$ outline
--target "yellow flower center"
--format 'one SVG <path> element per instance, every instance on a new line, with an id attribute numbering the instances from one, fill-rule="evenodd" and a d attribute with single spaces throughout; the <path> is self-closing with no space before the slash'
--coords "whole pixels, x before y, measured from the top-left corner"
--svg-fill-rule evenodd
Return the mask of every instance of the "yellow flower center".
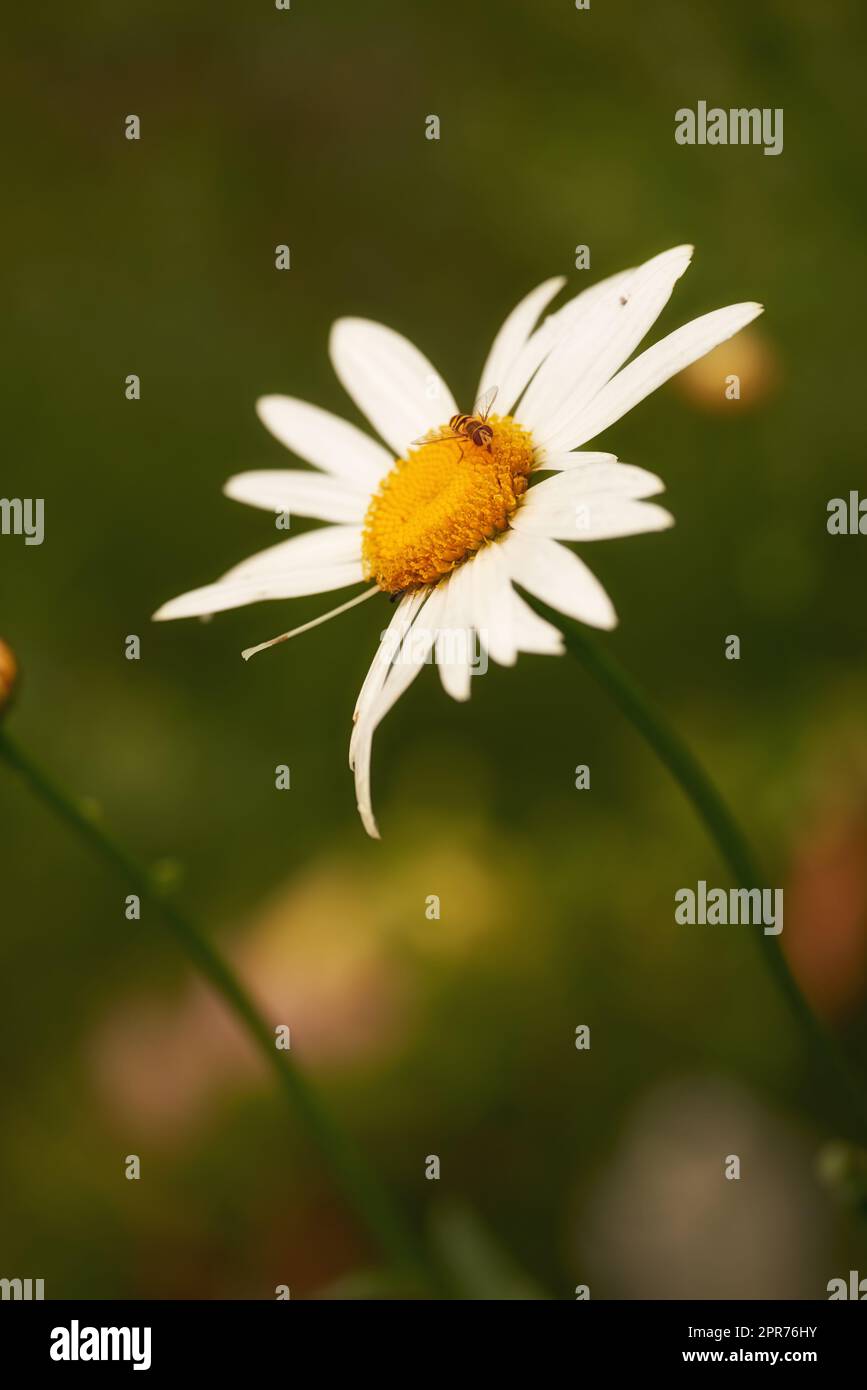
<path id="1" fill-rule="evenodd" d="M 486 422 L 494 432 L 488 444 L 477 444 L 468 436 L 436 438 L 408 452 L 407 458 L 398 459 L 372 499 L 365 519 L 362 550 L 365 575 L 389 593 L 435 583 L 479 550 L 489 540 L 505 530 L 526 488 L 534 460 L 531 435 L 509 417 L 492 417 Z"/>

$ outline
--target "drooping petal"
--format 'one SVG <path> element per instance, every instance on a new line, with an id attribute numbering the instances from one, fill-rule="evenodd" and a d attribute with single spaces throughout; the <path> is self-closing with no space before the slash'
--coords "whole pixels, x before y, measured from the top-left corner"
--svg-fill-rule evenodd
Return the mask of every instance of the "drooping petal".
<path id="1" fill-rule="evenodd" d="M 516 532 L 509 535 L 503 543 L 502 548 L 511 577 L 527 591 L 567 616 L 597 628 L 611 629 L 617 625 L 617 616 L 611 601 L 602 585 L 580 558 L 552 539 L 527 536 Z"/>
<path id="2" fill-rule="evenodd" d="M 374 838 L 380 838 L 372 807 L 370 787 L 370 772 L 373 736 L 378 725 L 415 678 L 428 660 L 437 635 L 444 596 L 441 587 L 426 592 L 424 602 L 415 609 L 414 619 L 400 639 L 396 651 L 388 653 L 388 659 L 378 663 L 377 677 L 368 691 L 369 700 L 359 713 L 353 738 L 352 752 L 358 809 L 366 831 Z"/>
<path id="3" fill-rule="evenodd" d="M 422 353 L 401 335 L 381 324 L 357 318 L 343 318 L 333 325 L 330 341 L 330 355 L 337 375 L 349 395 L 398 457 L 404 456 L 409 446 L 428 432 L 447 421 L 457 410 L 453 397 L 442 379 Z"/>
<path id="4" fill-rule="evenodd" d="M 674 524 L 671 514 L 655 504 L 605 493 L 585 495 L 571 507 L 541 502 L 533 504 L 529 493 L 524 505 L 513 516 L 511 524 L 514 530 L 527 536 L 541 536 L 563 541 L 590 541 L 608 539 L 667 529 Z"/>
<path id="5" fill-rule="evenodd" d="M 258 399 L 256 407 L 260 420 L 277 439 L 301 458 L 333 476 L 343 478 L 357 490 L 373 493 L 393 462 L 392 456 L 381 445 L 355 426 L 328 412 L 306 402 L 282 395 L 270 395 Z"/>
<path id="6" fill-rule="evenodd" d="M 429 591 L 425 589 L 419 589 L 402 597 L 396 605 L 385 631 L 380 634 L 380 644 L 360 690 L 353 714 L 353 729 L 349 749 L 349 766 L 352 771 L 355 763 L 354 748 L 357 742 L 359 727 L 364 725 L 365 717 L 379 694 L 401 642 L 408 632 L 419 610 L 427 600 Z"/>
<path id="7" fill-rule="evenodd" d="M 263 470 L 234 475 L 224 486 L 224 494 L 233 499 L 264 510 L 334 522 L 350 523 L 363 521 L 370 502 L 370 494 L 350 487 L 344 479 L 312 472 L 285 470 Z"/>
<path id="8" fill-rule="evenodd" d="M 511 312 L 497 333 L 482 371 L 476 398 L 490 387 L 508 383 L 508 373 L 526 344 L 540 314 L 565 283 L 565 277 L 555 277 L 546 281 L 528 294 Z M 514 401 L 507 399 L 507 393 L 498 391 L 498 397 L 495 409 L 500 413 L 507 413 Z"/>
<path id="9" fill-rule="evenodd" d="M 674 285 L 689 265 L 693 248 L 685 245 L 663 253 L 637 269 L 626 284 L 616 285 L 598 298 L 589 312 L 583 315 L 547 357 L 521 401 L 515 417 L 531 431 L 543 450 L 560 429 L 566 427 L 621 367 L 649 331 L 671 295 Z"/>
<path id="10" fill-rule="evenodd" d="M 626 366 L 603 387 L 582 413 L 546 440 L 547 451 L 552 454 L 575 449 L 598 435 L 671 377 L 733 335 L 763 312 L 763 306 L 752 301 L 716 310 L 693 321 L 663 338 Z"/>

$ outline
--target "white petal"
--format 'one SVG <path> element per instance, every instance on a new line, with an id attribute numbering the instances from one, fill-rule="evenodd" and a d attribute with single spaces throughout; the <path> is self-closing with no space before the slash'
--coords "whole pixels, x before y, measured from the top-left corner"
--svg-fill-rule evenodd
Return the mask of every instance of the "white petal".
<path id="1" fill-rule="evenodd" d="M 349 395 L 398 457 L 403 457 L 411 444 L 431 430 L 445 423 L 458 410 L 450 391 L 427 359 L 405 338 L 385 326 L 364 319 L 344 318 L 333 324 L 330 341 L 330 354 L 337 375 Z"/>
<path id="2" fill-rule="evenodd" d="M 377 725 L 415 678 L 421 666 L 427 663 L 441 624 L 445 598 L 445 586 L 441 585 L 427 592 L 426 601 L 418 608 L 413 623 L 404 636 L 397 654 L 388 668 L 382 689 L 374 701 L 367 716 Z"/>
<path id="3" fill-rule="evenodd" d="M 470 697 L 473 644 L 470 561 L 453 572 L 445 583 L 443 609 L 435 647 L 435 657 L 443 688 L 454 700 L 465 701 Z"/>
<path id="4" fill-rule="evenodd" d="M 565 277 L 555 277 L 546 281 L 528 294 L 512 311 L 506 319 L 495 338 L 482 372 L 476 398 L 480 397 L 487 388 L 507 381 L 507 374 L 525 345 L 540 314 L 565 283 Z M 497 402 L 498 413 L 507 413 L 512 401 L 504 405 L 505 397 Z"/>
<path id="5" fill-rule="evenodd" d="M 476 579 L 473 591 L 473 620 L 480 640 L 493 660 L 503 665 L 514 665 L 519 652 L 543 654 L 562 654 L 563 638 L 559 630 L 535 613 L 513 589 L 508 559 L 509 547 L 519 540 L 515 533 L 509 533 L 480 552 L 467 567 Z"/>
<path id="6" fill-rule="evenodd" d="M 428 597 L 428 590 L 420 589 L 402 597 L 395 606 L 389 622 L 384 632 L 380 634 L 380 644 L 360 690 L 353 715 L 353 733 L 350 740 L 349 759 L 350 770 L 354 767 L 354 753 L 353 746 L 357 739 L 359 724 L 379 695 L 398 647 L 414 621 L 419 610 Z"/>
<path id="7" fill-rule="evenodd" d="M 260 420 L 277 439 L 301 458 L 326 472 L 355 484 L 357 490 L 373 493 L 393 462 L 392 457 L 382 446 L 356 427 L 334 415 L 308 403 L 284 395 L 270 395 L 259 399 L 256 408 Z"/>
<path id="8" fill-rule="evenodd" d="M 590 496 L 605 494 L 636 499 L 650 498 L 664 491 L 664 484 L 661 479 L 649 471 L 627 464 L 616 462 L 610 463 L 589 464 L 564 471 L 531 486 L 524 497 L 522 506 L 531 509 L 538 506 L 544 508 L 559 507 L 565 512 L 574 513 L 575 504 L 582 503 Z"/>
<path id="9" fill-rule="evenodd" d="M 503 665 L 513 666 L 519 652 L 546 654 L 560 654 L 563 649 L 563 638 L 559 631 L 533 611 L 513 589 L 508 566 L 507 549 L 517 538 L 508 533 L 502 540 L 488 545 L 463 567 L 473 580 L 471 586 L 473 622 L 482 642 L 492 659 Z"/>
<path id="10" fill-rule="evenodd" d="M 511 413 L 515 403 L 540 365 L 553 349 L 580 320 L 588 315 L 600 298 L 618 286 L 627 284 L 635 271 L 631 269 L 596 283 L 580 293 L 553 314 L 548 316 L 526 342 L 499 385 L 497 408 L 500 414 Z"/>
<path id="11" fill-rule="evenodd" d="M 222 576 L 222 580 L 280 577 L 298 570 L 306 570 L 361 560 L 363 527 L 335 525 L 322 527 L 278 543 L 242 561 Z"/>
<path id="12" fill-rule="evenodd" d="M 675 331 L 648 349 L 616 375 L 597 395 L 580 417 L 546 440 L 546 448 L 553 454 L 579 447 L 620 418 L 671 377 L 743 328 L 763 311 L 763 305 L 750 302 L 726 307 L 703 316 Z"/>
<path id="13" fill-rule="evenodd" d="M 491 658 L 500 665 L 511 666 L 515 664 L 519 650 L 514 631 L 511 583 L 500 543 L 494 543 L 483 547 L 464 567 L 470 576 L 472 609 L 474 625 Z"/>
<path id="14" fill-rule="evenodd" d="M 543 363 L 521 402 L 516 418 L 531 431 L 542 448 L 587 405 L 638 346 L 665 306 L 677 281 L 690 263 L 693 248 L 685 245 L 663 253 L 636 270 L 626 285 L 618 284 L 599 297 L 588 314 L 582 316 Z"/>
<path id="15" fill-rule="evenodd" d="M 362 522 L 370 502 L 370 494 L 351 488 L 343 479 L 310 472 L 282 470 L 249 471 L 230 478 L 223 490 L 228 497 L 261 509 L 333 522 Z"/>
<path id="16" fill-rule="evenodd" d="M 526 590 L 562 613 L 597 628 L 610 629 L 617 625 L 617 615 L 605 590 L 583 561 L 555 541 L 513 533 L 508 536 L 502 547 L 512 578 Z"/>
<path id="17" fill-rule="evenodd" d="M 282 599 L 332 591 L 362 582 L 364 577 L 361 560 L 334 565 L 300 569 L 285 575 L 222 580 L 187 593 L 164 604 L 153 616 L 158 621 L 211 614 L 266 600 Z"/>
<path id="18" fill-rule="evenodd" d="M 512 589 L 511 594 L 511 622 L 519 651 L 544 655 L 561 655 L 565 647 L 563 637 L 559 630 L 538 614 Z"/>
<path id="19" fill-rule="evenodd" d="M 572 541 L 589 541 L 615 538 L 665 529 L 674 524 L 670 514 L 655 504 L 604 494 L 585 495 L 571 508 L 558 505 L 523 505 L 512 518 L 512 528 L 523 534 Z"/>
<path id="20" fill-rule="evenodd" d="M 370 700 L 359 717 L 353 737 L 353 759 L 358 810 L 368 834 L 379 839 L 379 832 L 373 812 L 370 789 L 370 771 L 373 736 L 378 725 L 415 678 L 429 657 L 436 635 L 443 597 L 441 588 L 431 591 L 425 591 L 426 599 L 416 610 L 415 620 L 404 635 L 396 652 L 389 653 L 387 660 L 380 662 L 377 677 L 369 690 Z"/>
<path id="21" fill-rule="evenodd" d="M 566 452 L 553 455 L 541 454 L 540 460 L 537 464 L 537 471 L 563 471 L 592 464 L 617 463 L 617 456 L 610 453 L 583 451 Z"/>
<path id="22" fill-rule="evenodd" d="M 547 318 L 542 327 L 552 333 L 555 339 L 559 340 L 578 320 L 589 312 L 602 297 L 609 294 L 613 289 L 627 286 L 641 267 L 630 267 L 594 283 L 574 296 Z"/>

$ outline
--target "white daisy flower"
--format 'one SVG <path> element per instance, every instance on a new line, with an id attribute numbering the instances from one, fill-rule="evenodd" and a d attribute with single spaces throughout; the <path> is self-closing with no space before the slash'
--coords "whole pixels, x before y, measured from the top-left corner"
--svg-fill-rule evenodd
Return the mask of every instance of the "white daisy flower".
<path id="1" fill-rule="evenodd" d="M 668 335 L 624 366 L 657 318 L 691 258 L 692 248 L 684 245 L 594 285 L 536 324 L 565 281 L 548 279 L 518 304 L 497 334 L 481 374 L 478 405 L 465 416 L 427 358 L 395 331 L 366 319 L 344 318 L 333 325 L 329 352 L 339 380 L 384 443 L 311 404 L 285 396 L 266 396 L 256 404 L 261 421 L 282 444 L 320 471 L 254 471 L 231 477 L 224 490 L 231 498 L 265 510 L 318 519 L 329 524 L 273 546 L 237 566 L 215 582 L 168 602 L 153 616 L 160 620 L 211 614 L 250 603 L 334 591 L 364 583 L 371 586 L 315 621 L 273 640 L 283 641 L 382 591 L 397 603 L 357 700 L 350 751 L 360 815 L 368 834 L 378 837 L 369 788 L 374 730 L 426 663 L 436 662 L 445 691 L 458 701 L 469 698 L 475 640 L 497 664 L 513 665 L 519 652 L 559 654 L 563 636 L 517 594 L 515 584 L 571 618 L 608 630 L 618 622 L 611 601 L 582 559 L 560 542 L 586 542 L 661 530 L 673 524 L 669 512 L 647 500 L 664 489 L 659 477 L 606 454 L 581 449 L 668 379 L 755 319 L 763 306 L 747 302 L 710 312 Z"/>

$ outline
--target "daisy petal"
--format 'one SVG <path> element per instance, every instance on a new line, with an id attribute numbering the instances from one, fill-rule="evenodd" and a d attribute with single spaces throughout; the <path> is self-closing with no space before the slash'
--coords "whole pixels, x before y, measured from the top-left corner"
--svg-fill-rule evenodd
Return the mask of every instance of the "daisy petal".
<path id="1" fill-rule="evenodd" d="M 484 646 L 493 660 L 504 666 L 514 666 L 519 650 L 515 637 L 512 603 L 513 591 L 500 544 L 491 544 L 482 548 L 465 567 L 469 573 L 471 586 L 471 603 L 474 625 Z"/>
<path id="2" fill-rule="evenodd" d="M 370 708 L 366 718 L 377 726 L 413 681 L 423 665 L 427 664 L 441 624 L 445 595 L 444 586 L 427 591 L 427 599 L 419 608 L 411 626 L 403 637 L 399 648 L 387 670 L 383 686 Z"/>
<path id="3" fill-rule="evenodd" d="M 343 479 L 310 472 L 285 470 L 249 471 L 230 478 L 222 490 L 228 497 L 261 509 L 334 522 L 363 522 L 370 501 L 370 494 L 351 488 Z"/>
<path id="4" fill-rule="evenodd" d="M 528 294 L 509 314 L 496 336 L 482 371 L 476 398 L 480 398 L 484 391 L 507 380 L 508 370 L 515 362 L 526 343 L 540 314 L 565 283 L 565 277 L 555 277 L 546 281 Z M 498 402 L 500 413 L 507 413 L 513 401 Z"/>
<path id="5" fill-rule="evenodd" d="M 590 495 L 608 495 L 639 499 L 655 496 L 665 490 L 661 479 L 649 471 L 628 464 L 610 463 L 589 464 L 563 471 L 532 486 L 525 495 L 523 506 L 532 508 L 539 506 L 545 508 L 558 506 L 564 511 L 574 511 L 574 504 L 581 503 Z"/>
<path id="6" fill-rule="evenodd" d="M 608 453 L 584 451 L 573 451 L 573 452 L 551 455 L 543 455 L 541 459 L 537 464 L 537 471 L 564 471 L 592 464 L 614 463 L 618 461 L 616 455 Z"/>
<path id="7" fill-rule="evenodd" d="M 335 525 L 322 527 L 291 539 L 280 542 L 244 560 L 223 575 L 221 582 L 228 580 L 277 577 L 284 576 L 296 570 L 324 567 L 362 560 L 362 526 Z"/>
<path id="8" fill-rule="evenodd" d="M 512 519 L 512 527 L 524 535 L 571 541 L 589 541 L 615 538 L 666 529 L 674 524 L 671 514 L 654 504 L 606 494 L 585 494 L 572 508 L 559 505 L 530 505 L 530 495 Z"/>
<path id="9" fill-rule="evenodd" d="M 335 371 L 346 391 L 398 457 L 403 457 L 411 444 L 444 422 L 458 410 L 449 390 L 428 360 L 405 338 L 381 324 L 357 318 L 343 318 L 333 325 L 330 341 L 330 354 Z"/>
<path id="10" fill-rule="evenodd" d="M 388 669 L 401 642 L 414 621 L 419 610 L 428 597 L 427 590 L 417 590 L 401 598 L 396 606 L 385 632 L 381 634 L 380 645 L 360 690 L 353 715 L 353 732 L 350 740 L 349 759 L 350 771 L 355 767 L 354 748 L 357 741 L 359 725 L 378 696 L 388 673 Z"/>
<path id="11" fill-rule="evenodd" d="M 519 652 L 543 654 L 561 654 L 563 649 L 562 634 L 532 610 L 513 589 L 506 558 L 506 539 L 485 548 L 463 567 L 470 578 L 472 620 L 481 641 L 493 660 L 505 666 L 514 665 Z"/>
<path id="12" fill-rule="evenodd" d="M 646 335 L 670 297 L 675 283 L 688 267 L 694 248 L 685 245 L 663 253 L 636 270 L 626 285 L 616 285 L 599 298 L 587 315 L 580 318 L 543 363 L 521 402 L 516 418 L 532 431 L 541 448 L 584 408 L 625 362 Z"/>
<path id="13" fill-rule="evenodd" d="M 499 414 L 511 413 L 515 403 L 537 370 L 553 349 L 580 320 L 588 315 L 601 297 L 619 286 L 626 285 L 636 270 L 631 269 L 608 278 L 585 289 L 554 313 L 548 316 L 526 342 L 500 382 L 497 403 Z"/>
<path id="14" fill-rule="evenodd" d="M 164 604 L 152 617 L 158 621 L 213 614 L 265 600 L 282 599 L 332 591 L 362 582 L 364 578 L 361 560 L 294 571 L 284 575 L 279 575 L 222 580 L 187 593 Z"/>
<path id="15" fill-rule="evenodd" d="M 511 594 L 511 622 L 519 651 L 531 654 L 552 655 L 561 655 L 565 647 L 563 637 L 559 630 L 538 614 L 512 589 Z"/>
<path id="16" fill-rule="evenodd" d="M 255 407 L 259 418 L 272 435 L 301 458 L 327 473 L 344 478 L 358 490 L 372 493 L 393 463 L 391 455 L 379 444 L 355 426 L 330 413 L 308 403 L 284 395 L 272 395 L 259 398 Z"/>
<path id="17" fill-rule="evenodd" d="M 441 622 L 436 640 L 435 657 L 442 685 L 447 694 L 459 702 L 470 698 L 473 642 L 470 569 L 472 561 L 453 572 L 446 583 Z"/>
<path id="18" fill-rule="evenodd" d="M 365 828 L 374 839 L 380 836 L 373 812 L 370 789 L 370 771 L 373 736 L 378 725 L 415 678 L 428 660 L 436 635 L 443 602 L 443 590 L 428 591 L 425 603 L 415 610 L 415 618 L 404 634 L 396 651 L 389 652 L 389 659 L 382 663 L 366 709 L 359 716 L 354 737 L 353 759 L 358 810 Z"/>
<path id="19" fill-rule="evenodd" d="M 552 454 L 574 449 L 593 438 L 621 417 L 670 378 L 732 336 L 763 312 L 763 305 L 747 302 L 711 312 L 678 329 L 652 346 L 625 367 L 603 387 L 582 414 L 545 441 L 547 448 Z"/>
<path id="20" fill-rule="evenodd" d="M 617 625 L 617 615 L 604 588 L 580 558 L 553 540 L 524 536 L 515 532 L 502 547 L 512 579 L 529 592 L 565 615 L 597 628 L 612 629 Z"/>

